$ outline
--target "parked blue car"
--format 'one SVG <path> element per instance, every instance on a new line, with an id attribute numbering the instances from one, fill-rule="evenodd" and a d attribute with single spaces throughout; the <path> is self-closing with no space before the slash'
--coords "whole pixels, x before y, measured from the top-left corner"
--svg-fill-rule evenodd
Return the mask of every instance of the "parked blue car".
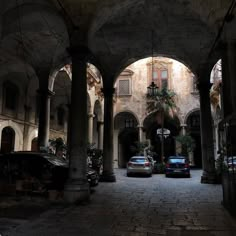
<path id="1" fill-rule="evenodd" d="M 169 156 L 166 161 L 165 169 L 165 173 L 166 177 L 173 176 L 181 176 L 181 175 L 186 177 L 190 177 L 190 169 L 189 162 L 188 158 L 187 158 L 183 156 Z"/>

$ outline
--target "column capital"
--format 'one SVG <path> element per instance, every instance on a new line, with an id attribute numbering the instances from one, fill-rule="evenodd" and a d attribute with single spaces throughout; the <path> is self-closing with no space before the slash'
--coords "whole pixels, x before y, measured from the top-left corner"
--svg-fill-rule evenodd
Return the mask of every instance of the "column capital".
<path id="1" fill-rule="evenodd" d="M 101 88 L 101 90 L 105 97 L 108 96 L 109 97 L 113 96 L 113 95 L 115 92 L 115 88 L 109 88 L 111 87 L 107 88 L 109 87 L 103 87 L 105 88 Z"/>
<path id="2" fill-rule="evenodd" d="M 51 68 L 49 67 L 39 67 L 41 68 L 36 68 L 35 71 L 36 75 L 39 77 L 40 81 L 43 80 L 47 81 L 49 79 Z"/>
<path id="3" fill-rule="evenodd" d="M 200 81 L 197 83 L 197 87 L 199 91 L 210 91 L 212 84 L 208 81 Z"/>
<path id="4" fill-rule="evenodd" d="M 92 118 L 96 116 L 92 113 L 89 113 L 88 116 L 90 118 Z"/>
<path id="5" fill-rule="evenodd" d="M 91 54 L 91 53 L 90 49 L 86 46 L 82 45 L 79 45 L 75 46 L 71 46 L 67 48 L 68 53 L 70 54 L 73 59 L 79 61 L 83 62 L 87 62 Z"/>
<path id="6" fill-rule="evenodd" d="M 39 95 L 44 96 L 50 97 L 56 94 L 55 93 L 55 92 L 52 91 L 48 89 L 38 89 L 37 92 Z"/>

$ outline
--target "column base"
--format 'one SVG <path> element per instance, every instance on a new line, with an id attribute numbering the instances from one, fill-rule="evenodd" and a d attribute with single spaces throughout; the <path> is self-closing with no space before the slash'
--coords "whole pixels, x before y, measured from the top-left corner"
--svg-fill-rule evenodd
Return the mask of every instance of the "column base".
<path id="1" fill-rule="evenodd" d="M 69 180 L 66 184 L 64 190 L 64 200 L 69 203 L 78 203 L 82 202 L 89 201 L 90 197 L 90 188 L 88 182 L 83 180 L 77 179 L 79 180 Z"/>
<path id="2" fill-rule="evenodd" d="M 216 173 L 209 172 L 203 171 L 203 173 L 201 177 L 201 183 L 208 184 L 216 184 L 218 182 L 217 178 Z"/>
<path id="3" fill-rule="evenodd" d="M 115 173 L 107 173 L 105 172 L 104 174 L 104 171 L 100 177 L 99 181 L 102 182 L 116 182 L 116 178 L 114 174 Z"/>

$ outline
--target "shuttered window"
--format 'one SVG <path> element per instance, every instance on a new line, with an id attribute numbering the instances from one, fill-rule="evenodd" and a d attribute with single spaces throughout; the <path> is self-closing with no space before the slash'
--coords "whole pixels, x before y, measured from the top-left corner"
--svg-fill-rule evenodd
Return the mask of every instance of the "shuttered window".
<path id="1" fill-rule="evenodd" d="M 131 95 L 130 80 L 131 79 L 120 79 L 118 85 L 118 95 Z"/>

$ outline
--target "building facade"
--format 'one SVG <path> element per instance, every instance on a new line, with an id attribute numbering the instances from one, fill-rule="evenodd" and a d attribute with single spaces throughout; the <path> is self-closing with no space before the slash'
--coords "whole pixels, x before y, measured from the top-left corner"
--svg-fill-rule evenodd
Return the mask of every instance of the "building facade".
<path id="1" fill-rule="evenodd" d="M 199 94 L 197 88 L 196 79 L 192 72 L 183 64 L 175 60 L 162 57 L 157 57 L 153 58 L 148 58 L 140 60 L 128 66 L 117 78 L 115 86 L 116 90 L 114 102 L 114 159 L 118 167 L 124 167 L 130 156 L 133 154 L 132 147 L 136 146 L 138 142 L 142 142 L 147 141 L 159 157 L 160 155 L 160 136 L 158 136 L 157 131 L 160 127 L 160 123 L 158 123 L 158 116 L 154 113 L 148 113 L 147 108 L 147 88 L 152 81 L 157 85 L 159 89 L 165 87 L 175 92 L 175 101 L 176 107 L 172 116 L 165 117 L 164 128 L 170 130 L 170 135 L 165 140 L 165 156 L 173 155 L 179 152 L 178 145 L 175 140 L 176 136 L 189 133 L 195 139 L 197 147 L 194 152 L 190 154 L 192 164 L 201 167 L 200 119 L 199 105 Z"/>

